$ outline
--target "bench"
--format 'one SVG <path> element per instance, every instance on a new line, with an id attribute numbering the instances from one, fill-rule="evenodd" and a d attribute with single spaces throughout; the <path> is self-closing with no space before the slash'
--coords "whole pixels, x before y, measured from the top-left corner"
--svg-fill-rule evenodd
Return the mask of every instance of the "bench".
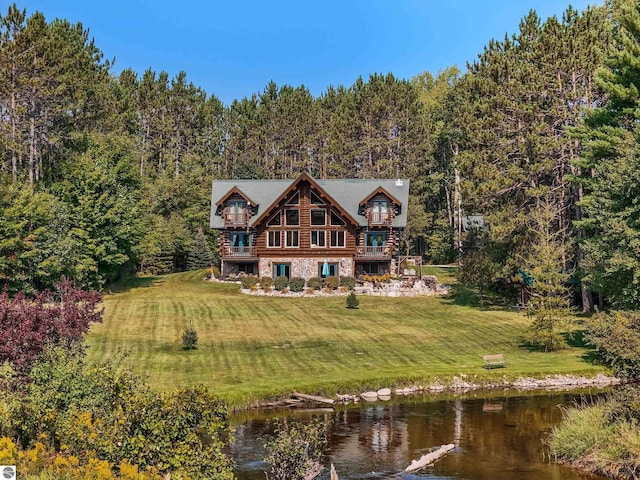
<path id="1" fill-rule="evenodd" d="M 494 368 L 507 367 L 507 362 L 502 354 L 496 354 L 494 355 L 486 355 L 482 357 L 484 362 L 484 368 L 490 369 Z"/>

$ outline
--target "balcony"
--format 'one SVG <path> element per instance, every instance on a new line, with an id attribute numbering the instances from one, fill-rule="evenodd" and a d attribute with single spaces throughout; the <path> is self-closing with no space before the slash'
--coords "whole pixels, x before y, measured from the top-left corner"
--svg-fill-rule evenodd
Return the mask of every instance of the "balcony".
<path id="1" fill-rule="evenodd" d="M 245 226 L 248 217 L 246 213 L 242 212 L 240 213 L 227 213 L 225 216 L 225 226 Z"/>
<path id="2" fill-rule="evenodd" d="M 390 216 L 389 213 L 383 212 L 385 213 L 379 212 L 372 212 L 370 215 L 370 224 L 375 225 L 384 225 L 389 224 L 390 220 Z"/>
<path id="3" fill-rule="evenodd" d="M 243 246 L 241 247 L 228 247 L 225 253 L 224 257 L 255 257 L 255 246 Z"/>
<path id="4" fill-rule="evenodd" d="M 389 246 L 364 246 L 362 247 L 358 247 L 357 252 L 357 257 L 364 258 L 387 258 L 391 257 L 391 250 Z"/>

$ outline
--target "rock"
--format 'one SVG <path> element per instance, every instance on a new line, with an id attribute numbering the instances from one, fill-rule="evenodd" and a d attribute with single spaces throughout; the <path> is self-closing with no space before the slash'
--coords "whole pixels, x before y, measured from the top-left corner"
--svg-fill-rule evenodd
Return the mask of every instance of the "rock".
<path id="1" fill-rule="evenodd" d="M 363 392 L 360 396 L 364 399 L 368 401 L 376 401 L 378 396 L 377 392 L 372 391 L 368 391 L 367 392 Z"/>
<path id="2" fill-rule="evenodd" d="M 390 396 L 391 394 L 391 390 L 388 388 L 385 388 L 381 389 L 376 392 L 377 396 Z"/>

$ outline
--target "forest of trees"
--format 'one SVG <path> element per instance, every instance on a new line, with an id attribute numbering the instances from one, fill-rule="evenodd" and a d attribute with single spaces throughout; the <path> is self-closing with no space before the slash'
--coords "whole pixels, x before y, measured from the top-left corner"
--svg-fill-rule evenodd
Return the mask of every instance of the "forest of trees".
<path id="1" fill-rule="evenodd" d="M 410 80 L 376 72 L 347 86 L 330 86 L 316 98 L 303 86 L 267 84 L 263 91 L 227 105 L 188 81 L 184 71 L 170 79 L 166 72 L 124 70 L 117 77 L 83 24 L 28 13 L 14 4 L 0 18 L 0 283 L 13 292 L 51 287 L 64 275 L 89 288 L 101 288 L 123 276 L 137 272 L 157 274 L 207 266 L 212 260 L 202 249 L 215 252 L 216 238 L 208 227 L 210 184 L 216 178 L 293 178 L 304 171 L 317 178 L 406 176 L 412 181 L 405 249 L 438 263 L 468 258 L 468 265 L 484 265 L 489 278 L 477 280 L 504 289 L 518 279 L 518 272 L 534 269 L 530 252 L 536 250 L 536 212 L 544 211 L 559 253 L 557 261 L 586 311 L 605 301 L 624 306 L 640 297 L 640 279 L 636 278 L 638 222 L 633 210 L 636 138 L 633 129 L 638 93 L 625 62 L 633 63 L 637 38 L 623 29 L 618 11 L 634 2 L 613 0 L 580 13 L 569 7 L 560 18 L 540 19 L 533 10 L 522 20 L 518 32 L 490 42 L 464 72 L 453 66 L 436 74 L 426 72 Z M 483 215 L 482 231 L 463 232 L 463 218 L 468 215 Z M 616 227 L 621 218 L 627 221 L 623 230 Z"/>

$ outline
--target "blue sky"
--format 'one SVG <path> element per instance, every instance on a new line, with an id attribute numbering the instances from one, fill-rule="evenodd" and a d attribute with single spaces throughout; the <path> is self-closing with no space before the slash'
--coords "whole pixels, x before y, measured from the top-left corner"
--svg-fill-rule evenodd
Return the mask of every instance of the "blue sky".
<path id="1" fill-rule="evenodd" d="M 160 0 L 28 0 L 17 3 L 30 15 L 39 9 L 48 20 L 59 18 L 82 22 L 107 58 L 115 58 L 114 74 L 129 66 L 141 75 L 149 66 L 157 72 L 164 70 L 172 76 L 184 69 L 187 79 L 228 104 L 233 100 L 261 92 L 269 81 L 296 86 L 303 84 L 317 97 L 329 86 L 350 85 L 360 76 L 367 78 L 369 74 L 391 72 L 398 77 L 408 79 L 425 71 L 435 73 L 455 63 L 464 71 L 467 61 L 473 61 L 491 38 L 502 39 L 506 33 L 516 33 L 520 19 L 533 7 L 543 19 L 554 14 L 560 16 L 570 2 L 562 0 L 368 0 L 276 1 Z M 575 0 L 571 3 L 578 11 L 594 4 L 603 4 L 603 0 Z M 0 0 L 3 15 L 9 2 Z"/>

